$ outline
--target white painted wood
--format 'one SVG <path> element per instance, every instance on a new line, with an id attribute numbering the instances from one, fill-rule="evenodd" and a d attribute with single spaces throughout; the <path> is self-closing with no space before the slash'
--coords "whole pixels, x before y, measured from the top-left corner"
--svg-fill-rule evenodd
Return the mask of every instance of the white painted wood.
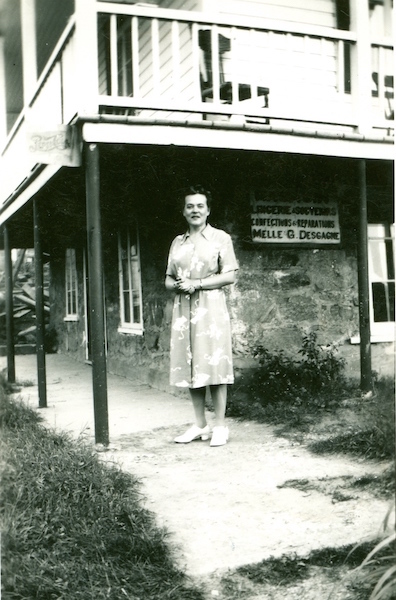
<path id="1" fill-rule="evenodd" d="M 220 82 L 219 59 L 219 34 L 217 25 L 213 25 L 211 32 L 212 59 L 212 76 L 213 98 L 213 103 L 220 103 Z"/>
<path id="2" fill-rule="evenodd" d="M 223 129 L 211 126 L 207 128 L 182 126 L 173 128 L 171 137 L 167 126 L 151 124 L 149 126 L 136 124 L 132 128 L 128 125 L 115 125 L 86 123 L 83 127 L 83 137 L 87 142 L 110 143 L 150 144 L 167 146 L 171 144 L 177 146 L 222 148 L 263 151 L 286 152 L 301 154 L 313 154 L 327 156 L 389 160 L 394 160 L 394 147 L 392 143 L 386 144 L 368 140 L 363 143 L 359 136 L 354 140 L 344 140 L 315 137 L 305 137 L 294 134 L 281 134 L 269 131 L 264 134 L 260 131 L 245 131 L 241 129 Z"/>
<path id="3" fill-rule="evenodd" d="M 75 116 L 78 110 L 78 100 L 74 83 L 74 66 L 75 62 L 74 45 L 74 37 L 70 37 L 64 48 L 62 55 L 62 82 L 63 110 L 62 123 L 69 123 Z"/>
<path id="4" fill-rule="evenodd" d="M 172 81 L 173 85 L 172 93 L 173 97 L 177 99 L 180 94 L 180 49 L 179 42 L 180 38 L 179 25 L 177 21 L 172 21 Z"/>
<path id="5" fill-rule="evenodd" d="M 369 134 L 371 129 L 371 123 L 368 116 L 371 112 L 371 70 L 372 58 L 370 42 L 369 4 L 360 0 L 350 0 L 351 18 L 351 27 L 355 32 L 357 36 L 357 43 L 352 49 L 352 95 L 354 103 L 354 109 L 357 115 L 359 132 L 363 134 Z"/>
<path id="6" fill-rule="evenodd" d="M 61 168 L 59 165 L 47 165 L 39 175 L 33 179 L 31 183 L 24 189 L 12 203 L 0 212 L 0 225 L 4 223 L 9 219 L 33 197 Z M 0 207 L 7 197 L 4 193 L 4 188 L 1 192 L 0 203 Z M 16 186 L 11 189 L 10 194 L 18 187 Z"/>
<path id="7" fill-rule="evenodd" d="M 133 82 L 133 96 L 137 98 L 140 96 L 140 75 L 139 52 L 139 21 L 138 17 L 132 17 L 131 30 L 132 41 L 131 45 L 132 49 L 132 60 Z"/>
<path id="8" fill-rule="evenodd" d="M 24 105 L 27 106 L 36 88 L 37 76 L 36 36 L 36 30 L 35 25 L 36 15 L 35 0 L 21 0 L 20 6 L 21 14 L 22 57 L 23 69 L 23 89 Z"/>
<path id="9" fill-rule="evenodd" d="M 75 63 L 74 68 L 75 76 L 76 96 L 78 97 L 79 109 L 79 114 L 91 114 L 98 111 L 96 103 L 98 91 L 98 58 L 97 41 L 98 37 L 97 24 L 96 0 L 75 0 Z"/>
<path id="10" fill-rule="evenodd" d="M 220 26 L 253 28 L 258 26 L 263 29 L 281 32 L 287 31 L 301 35 L 312 35 L 320 37 L 326 37 L 330 39 L 344 39 L 352 42 L 356 40 L 356 34 L 353 32 L 338 30 L 326 27 L 309 24 L 302 22 L 285 22 L 274 19 L 264 18 L 258 22 L 257 18 L 239 16 L 235 16 L 230 14 L 224 15 L 216 13 L 203 14 L 191 11 L 156 8 L 141 7 L 134 5 L 109 4 L 97 2 L 97 12 L 111 14 L 115 12 L 121 14 L 141 16 L 166 20 L 170 21 L 175 20 L 189 22 L 197 21 L 202 24 L 216 24 Z"/>
<path id="11" fill-rule="evenodd" d="M 118 95 L 118 59 L 117 36 L 117 18 L 114 13 L 110 18 L 110 89 L 111 95 Z"/>
<path id="12" fill-rule="evenodd" d="M 160 56 L 159 33 L 159 25 L 157 19 L 153 19 L 151 23 L 151 32 L 152 54 L 152 62 L 153 82 L 152 80 L 154 94 L 160 95 Z"/>
<path id="13" fill-rule="evenodd" d="M 7 108 L 6 103 L 5 70 L 4 41 L 4 37 L 0 35 L 0 153 L 5 142 L 7 135 Z"/>

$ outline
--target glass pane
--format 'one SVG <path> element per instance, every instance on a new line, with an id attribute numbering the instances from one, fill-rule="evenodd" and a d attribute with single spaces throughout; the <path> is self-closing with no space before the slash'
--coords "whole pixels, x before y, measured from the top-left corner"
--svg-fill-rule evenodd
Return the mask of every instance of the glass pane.
<path id="1" fill-rule="evenodd" d="M 124 322 L 126 323 L 130 323 L 131 321 L 130 306 L 130 295 L 129 291 L 124 291 L 123 295 L 124 303 Z"/>
<path id="2" fill-rule="evenodd" d="M 389 311 L 390 321 L 393 322 L 395 321 L 395 283 L 393 282 L 389 282 L 388 286 L 389 296 Z"/>
<path id="3" fill-rule="evenodd" d="M 374 282 L 372 285 L 373 299 L 374 321 L 377 322 L 387 322 L 390 320 L 389 316 L 389 298 L 387 292 L 387 285 L 383 283 L 379 282 Z"/>

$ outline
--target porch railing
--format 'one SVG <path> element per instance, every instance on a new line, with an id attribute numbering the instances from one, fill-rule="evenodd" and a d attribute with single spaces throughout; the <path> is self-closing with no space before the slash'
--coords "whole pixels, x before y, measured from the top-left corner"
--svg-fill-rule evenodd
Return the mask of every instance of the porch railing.
<path id="1" fill-rule="evenodd" d="M 75 79 L 75 72 L 82 46 L 77 44 L 78 18 L 71 19 L 41 75 L 31 101 L 18 118 L 2 150 L 1 160 L 2 198 L 7 198 L 29 174 L 35 163 L 26 150 L 26 132 L 30 122 L 49 124 L 69 123 L 77 116 L 84 113 L 83 105 L 88 93 L 94 113 L 138 115 L 148 119 L 169 119 L 183 121 L 235 121 L 241 123 L 254 123 L 292 130 L 297 126 L 315 134 L 327 131 L 360 133 L 356 105 L 362 100 L 357 91 L 357 39 L 353 32 L 301 25 L 273 23 L 261 21 L 260 28 L 249 20 L 241 21 L 219 16 L 215 20 L 204 17 L 204 13 L 97 2 L 89 21 L 85 24 L 98 34 L 89 36 L 98 46 L 87 49 L 91 56 L 97 56 L 98 73 L 89 79 L 89 85 L 84 88 Z M 377 130 L 384 135 L 393 134 L 394 123 L 393 41 L 389 40 L 372 40 L 366 97 L 365 130 Z M 79 41 L 85 31 L 80 26 Z"/>
<path id="2" fill-rule="evenodd" d="M 268 23 L 268 27 L 252 27 L 250 23 L 233 22 L 229 19 L 207 20 L 199 13 L 129 6 L 117 7 L 116 13 L 114 5 L 98 2 L 99 105 L 102 112 L 137 114 L 155 118 L 160 114 L 179 118 L 218 119 L 241 118 L 256 122 L 290 126 L 290 122 L 310 124 L 315 127 L 322 124 L 357 130 L 355 82 L 358 76 L 355 66 L 356 37 L 353 32 L 287 24 L 287 32 L 278 24 Z M 372 85 L 368 102 L 371 112 L 366 117 L 373 127 L 387 129 L 393 126 L 393 110 L 392 43 L 372 43 Z"/>

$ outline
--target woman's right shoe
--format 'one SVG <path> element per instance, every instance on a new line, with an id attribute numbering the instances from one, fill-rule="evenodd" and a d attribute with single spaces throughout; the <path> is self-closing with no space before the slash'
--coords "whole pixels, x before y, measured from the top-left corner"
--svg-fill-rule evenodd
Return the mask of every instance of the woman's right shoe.
<path id="1" fill-rule="evenodd" d="M 228 440 L 229 436 L 229 431 L 227 427 L 223 426 L 215 426 L 213 429 L 213 433 L 210 444 L 211 447 L 221 446 L 226 444 Z"/>
<path id="2" fill-rule="evenodd" d="M 189 443 L 196 439 L 202 438 L 200 439 L 204 441 L 209 440 L 210 430 L 208 424 L 203 428 L 199 428 L 198 426 L 194 425 L 188 429 L 184 434 L 175 438 L 173 442 L 180 443 Z"/>

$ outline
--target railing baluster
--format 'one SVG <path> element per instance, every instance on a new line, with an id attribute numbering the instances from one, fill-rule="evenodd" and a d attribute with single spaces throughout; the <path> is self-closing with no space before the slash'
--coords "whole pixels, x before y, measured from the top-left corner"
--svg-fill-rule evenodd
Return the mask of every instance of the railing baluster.
<path id="1" fill-rule="evenodd" d="M 198 36 L 198 23 L 194 22 L 192 25 L 192 38 L 191 42 L 192 46 L 192 66 L 193 88 L 193 96 L 194 100 L 201 101 L 202 99 L 201 93 L 200 74 L 200 52 Z"/>
<path id="2" fill-rule="evenodd" d="M 251 78 L 249 76 L 249 82 L 251 86 L 251 97 L 252 101 L 257 100 L 258 96 L 257 68 L 253 69 Z M 250 33 L 249 38 L 250 41 L 249 46 L 251 50 L 251 56 L 254 57 L 256 56 L 257 44 L 256 39 L 257 35 L 257 31 L 254 29 L 250 29 L 249 32 Z"/>
<path id="3" fill-rule="evenodd" d="M 118 60 L 117 37 L 117 16 L 113 13 L 110 18 L 110 93 L 114 96 L 118 95 Z"/>
<path id="4" fill-rule="evenodd" d="M 155 94 L 160 94 L 160 58 L 159 35 L 159 26 L 158 19 L 154 18 L 153 17 L 151 26 L 152 40 L 152 57 L 153 79 L 153 90 Z"/>
<path id="5" fill-rule="evenodd" d="M 345 46 L 343 40 L 338 40 L 337 45 L 337 91 L 340 95 L 345 93 L 345 51 L 344 53 Z"/>
<path id="6" fill-rule="evenodd" d="M 180 42 L 179 23 L 176 21 L 172 21 L 172 67 L 173 89 L 173 98 L 178 99 L 180 92 Z"/>
<path id="7" fill-rule="evenodd" d="M 220 77 L 219 64 L 220 60 L 219 49 L 219 38 L 218 29 L 217 25 L 213 25 L 212 30 L 211 36 L 212 48 L 212 76 L 213 98 L 213 103 L 220 103 Z"/>
<path id="8" fill-rule="evenodd" d="M 232 102 L 233 104 L 239 101 L 239 88 L 238 83 L 239 75 L 237 67 L 237 59 L 235 51 L 235 45 L 234 40 L 235 42 L 237 36 L 235 27 L 231 27 L 231 50 L 230 57 L 231 71 L 232 93 Z"/>
<path id="9" fill-rule="evenodd" d="M 385 71 L 384 64 L 385 66 L 384 53 L 384 49 L 380 47 L 375 48 L 378 54 L 378 92 L 379 108 L 381 112 L 381 116 L 383 117 L 386 111 L 385 102 Z M 374 50 L 372 47 L 372 51 Z"/>
<path id="10" fill-rule="evenodd" d="M 131 34 L 132 64 L 132 72 L 133 92 L 132 90 L 133 97 L 140 97 L 140 88 L 139 57 L 139 42 L 138 17 L 133 15 L 131 25 Z"/>

